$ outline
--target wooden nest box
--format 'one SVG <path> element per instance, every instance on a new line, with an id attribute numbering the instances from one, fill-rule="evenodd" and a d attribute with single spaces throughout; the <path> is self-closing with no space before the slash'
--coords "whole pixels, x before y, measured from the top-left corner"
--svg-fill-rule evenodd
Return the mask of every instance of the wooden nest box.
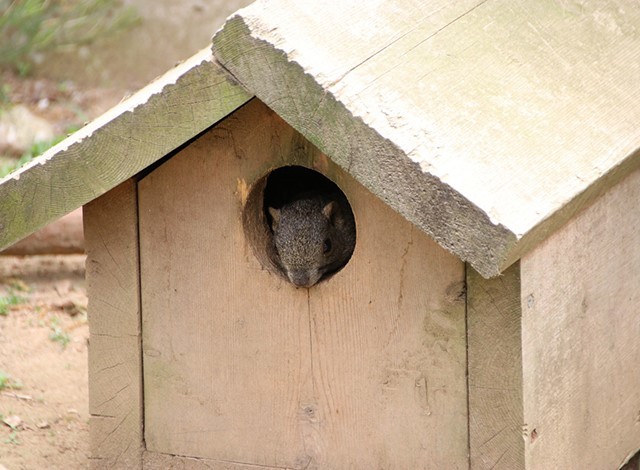
<path id="1" fill-rule="evenodd" d="M 333 469 L 617 469 L 640 448 L 640 98 L 640 11 L 634 1 L 588 2 L 524 2 L 508 6 L 492 1 L 301 2 L 273 0 L 242 9 L 214 36 L 212 49 L 203 50 L 0 184 L 0 245 L 5 246 L 79 206 L 84 205 L 90 333 L 91 464 L 96 468 Z M 266 196 L 271 175 L 293 166 L 292 173 L 272 186 L 299 185 L 306 167 L 334 182 L 347 197 L 356 222 L 357 238 L 354 253 L 344 268 L 310 288 L 295 288 L 274 266 Z"/>

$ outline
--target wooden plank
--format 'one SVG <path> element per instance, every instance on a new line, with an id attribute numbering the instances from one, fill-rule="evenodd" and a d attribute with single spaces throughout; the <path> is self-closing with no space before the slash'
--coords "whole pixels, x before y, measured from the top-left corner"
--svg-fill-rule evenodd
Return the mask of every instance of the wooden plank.
<path id="1" fill-rule="evenodd" d="M 372 4 L 367 2 L 258 1 L 232 17 L 214 38 L 214 55 L 251 91 L 375 194 L 486 277 L 497 274 L 640 164 L 640 128 L 633 123 L 640 121 L 640 69 L 630 65 L 640 61 L 640 13 L 635 0 L 615 0 L 608 2 L 577 2 L 510 0 L 402 0 Z"/>
<path id="2" fill-rule="evenodd" d="M 306 291 L 294 291 L 284 296 L 281 289 L 274 289 L 275 276 L 263 271 L 245 241 L 240 216 L 242 196 L 251 180 L 269 169 L 268 158 L 289 154 L 292 144 L 283 140 L 281 148 L 272 144 L 269 130 L 277 118 L 259 102 L 252 102 L 193 143 L 142 180 L 139 187 L 141 249 L 145 408 L 145 439 L 148 451 L 264 465 L 287 466 L 303 453 L 299 417 L 304 415 L 300 399 L 308 380 L 308 321 L 304 314 L 307 303 Z M 279 129 L 289 137 L 292 133 L 281 124 Z"/>
<path id="3" fill-rule="evenodd" d="M 312 347 L 313 399 L 308 402 L 315 411 L 305 448 L 320 468 L 423 469 L 468 469 L 464 265 L 350 177 L 340 171 L 332 170 L 332 176 L 350 200 L 358 226 L 356 249 L 350 263 L 331 280 L 309 291 L 309 309 Z"/>
<path id="4" fill-rule="evenodd" d="M 470 469 L 516 470 L 524 468 L 524 443 L 522 437 L 523 414 L 522 393 L 521 316 L 520 291 L 520 270 L 517 262 L 501 276 L 487 280 L 471 268 L 467 269 L 467 311 L 469 414 Z"/>
<path id="5" fill-rule="evenodd" d="M 464 304 L 461 294 L 465 266 L 360 186 L 256 99 L 207 133 L 140 182 L 141 243 L 145 405 L 145 439 L 148 451 L 270 468 L 468 468 Z M 244 237 L 240 214 L 249 186 L 275 166 L 299 164 L 320 169 L 342 187 L 353 205 L 358 225 L 358 241 L 352 260 L 339 274 L 309 290 L 297 288 L 262 268 Z"/>
<path id="6" fill-rule="evenodd" d="M 179 456 L 154 452 L 143 452 L 143 468 L 146 470 L 295 470 L 294 468 L 257 465 L 248 463 L 225 461 L 211 459 L 188 457 Z"/>
<path id="7" fill-rule="evenodd" d="M 89 369 L 89 389 L 91 469 L 139 468 L 141 464 L 141 453 L 144 448 L 142 430 L 143 425 L 142 402 L 141 338 L 139 308 L 139 275 L 136 182 L 128 180 L 84 207 L 84 228 L 87 251 L 86 274 L 90 328 Z"/>
<path id="8" fill-rule="evenodd" d="M 572 468 L 619 468 L 640 446 L 640 323 L 639 319 L 640 291 L 640 231 L 640 171 L 635 171 L 521 261 L 523 330 L 524 414 L 527 431 L 525 450 L 527 469 Z"/>
<path id="9" fill-rule="evenodd" d="M 82 210 L 79 208 L 64 216 L 1 252 L 0 255 L 21 256 L 63 254 L 75 254 L 84 253 L 84 239 L 82 225 Z"/>
<path id="10" fill-rule="evenodd" d="M 192 57 L 89 124 L 18 171 L 0 180 L 0 249 L 7 246 L 106 192 L 118 184 L 139 172 L 233 111 L 250 99 L 250 95 L 234 82 L 230 77 L 215 61 L 208 50 L 203 50 Z"/>

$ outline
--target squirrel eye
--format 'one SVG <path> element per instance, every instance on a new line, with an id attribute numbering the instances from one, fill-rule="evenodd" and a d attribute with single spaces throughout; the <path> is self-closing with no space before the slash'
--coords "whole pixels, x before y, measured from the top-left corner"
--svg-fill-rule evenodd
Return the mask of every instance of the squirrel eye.
<path id="1" fill-rule="evenodd" d="M 330 239 L 325 239 L 323 243 L 323 253 L 326 254 L 330 252 L 332 248 L 332 244 Z"/>

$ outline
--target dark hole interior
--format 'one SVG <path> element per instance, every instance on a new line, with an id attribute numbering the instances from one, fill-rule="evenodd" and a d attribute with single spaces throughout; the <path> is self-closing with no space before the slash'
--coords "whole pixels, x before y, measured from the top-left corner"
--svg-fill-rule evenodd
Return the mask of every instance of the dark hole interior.
<path id="1" fill-rule="evenodd" d="M 300 166 L 286 166 L 274 170 L 267 176 L 267 180 L 264 192 L 264 204 L 263 208 L 268 218 L 267 207 L 274 207 L 278 208 L 305 193 L 310 192 L 317 192 L 327 194 L 338 192 L 343 194 L 339 187 L 332 181 L 320 173 L 316 171 Z"/>

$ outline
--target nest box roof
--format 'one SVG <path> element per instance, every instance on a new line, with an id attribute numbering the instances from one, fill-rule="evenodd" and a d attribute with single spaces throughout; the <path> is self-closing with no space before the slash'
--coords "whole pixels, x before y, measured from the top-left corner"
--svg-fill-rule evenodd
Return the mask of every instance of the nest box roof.
<path id="1" fill-rule="evenodd" d="M 254 94 L 380 198 L 486 276 L 496 275 L 640 164 L 640 13 L 635 0 L 615 0 L 608 2 L 500 2 L 493 0 L 408 0 L 361 2 L 351 1 L 261 0 L 233 15 L 213 39 L 213 54 L 226 70 L 222 71 L 204 51 L 112 112 L 34 162 L 15 178 L 0 183 L 0 246 L 14 240 L 95 197 L 144 168 L 237 108 Z M 31 200 L 48 208 L 32 207 L 30 218 L 20 214 Z M 54 164 L 61 151 L 68 156 Z"/>

